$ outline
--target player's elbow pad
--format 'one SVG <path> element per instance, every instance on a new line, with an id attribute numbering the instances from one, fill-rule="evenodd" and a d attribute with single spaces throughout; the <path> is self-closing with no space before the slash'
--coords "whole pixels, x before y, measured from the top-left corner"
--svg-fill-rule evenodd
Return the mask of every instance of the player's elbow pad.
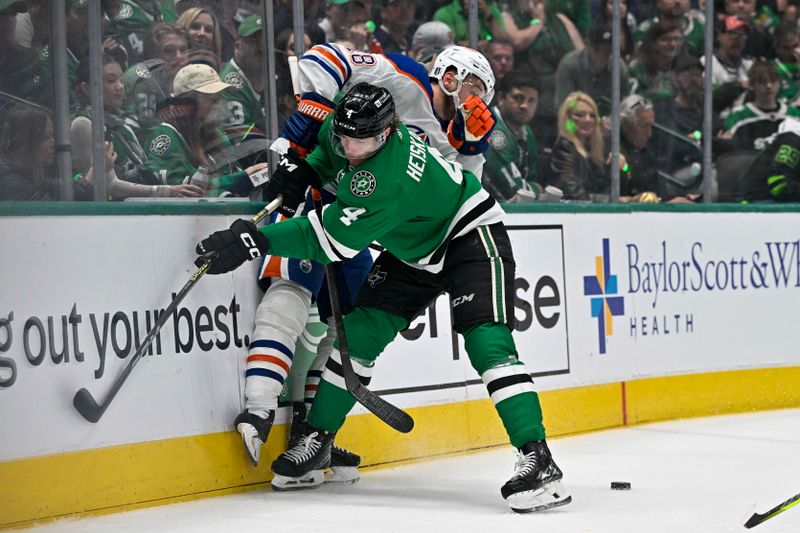
<path id="1" fill-rule="evenodd" d="M 317 145 L 317 136 L 323 122 L 333 112 L 333 103 L 316 93 L 306 93 L 298 103 L 297 109 L 286 122 L 282 136 L 286 138 L 295 146 L 301 148 L 301 152 L 309 152 Z"/>

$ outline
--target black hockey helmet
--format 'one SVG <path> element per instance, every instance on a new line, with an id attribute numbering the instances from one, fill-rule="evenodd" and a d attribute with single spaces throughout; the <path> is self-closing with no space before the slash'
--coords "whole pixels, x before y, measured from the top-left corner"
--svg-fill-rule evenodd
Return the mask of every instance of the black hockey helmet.
<path id="1" fill-rule="evenodd" d="M 364 82 L 360 82 L 349 89 L 339 102 L 334 112 L 333 127 L 336 134 L 356 138 L 367 138 L 381 135 L 387 127 L 393 123 L 395 115 L 395 102 L 387 89 Z"/>

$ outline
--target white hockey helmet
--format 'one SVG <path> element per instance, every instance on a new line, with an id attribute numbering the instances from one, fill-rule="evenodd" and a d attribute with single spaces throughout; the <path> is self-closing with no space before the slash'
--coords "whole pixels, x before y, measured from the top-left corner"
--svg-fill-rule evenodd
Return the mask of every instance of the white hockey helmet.
<path id="1" fill-rule="evenodd" d="M 430 76 L 438 81 L 445 93 L 451 96 L 457 95 L 461 88 L 464 79 L 470 74 L 479 78 L 487 89 L 483 99 L 487 103 L 491 102 L 494 96 L 495 78 L 488 60 L 479 52 L 473 49 L 457 45 L 446 48 L 438 55 L 430 72 Z M 442 79 L 449 68 L 454 68 L 456 72 L 457 87 L 455 91 L 449 92 L 443 87 Z"/>

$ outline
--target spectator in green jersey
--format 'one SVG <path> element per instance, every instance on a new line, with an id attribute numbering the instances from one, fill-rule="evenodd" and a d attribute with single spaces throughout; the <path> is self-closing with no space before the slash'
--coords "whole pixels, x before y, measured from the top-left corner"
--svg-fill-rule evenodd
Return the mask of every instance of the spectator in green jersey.
<path id="1" fill-rule="evenodd" d="M 536 182 L 536 169 L 537 147 L 536 139 L 528 124 L 534 117 L 538 103 L 538 89 L 531 78 L 519 72 L 511 72 L 498 86 L 497 105 L 493 110 L 497 121 L 490 140 L 490 147 L 486 154 L 486 159 L 482 181 L 484 187 L 497 201 L 520 202 L 535 200 L 540 194 L 543 188 Z"/>
<path id="2" fill-rule="evenodd" d="M 164 121 L 154 129 L 145 145 L 149 166 L 161 176 L 161 181 L 170 184 L 195 183 L 206 189 L 206 196 L 233 195 L 247 195 L 253 189 L 248 175 L 264 168 L 265 164 L 255 165 L 241 171 L 229 151 L 230 146 L 218 126 L 220 93 L 232 86 L 221 81 L 215 70 L 207 64 L 190 64 L 181 68 L 174 77 L 172 97 L 159 112 Z"/>

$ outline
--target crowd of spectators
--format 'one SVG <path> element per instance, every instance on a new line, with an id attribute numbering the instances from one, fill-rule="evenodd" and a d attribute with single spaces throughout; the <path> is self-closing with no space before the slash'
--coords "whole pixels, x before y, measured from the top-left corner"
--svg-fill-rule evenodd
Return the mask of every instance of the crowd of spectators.
<path id="1" fill-rule="evenodd" d="M 247 196 L 251 186 L 246 176 L 265 167 L 268 121 L 264 111 L 266 62 L 262 47 L 262 2 L 246 0 L 101 0 L 103 17 L 101 77 L 105 134 L 105 177 L 109 198 L 185 196 Z M 704 42 L 706 24 L 714 24 L 712 59 L 714 192 L 742 179 L 742 153 L 755 158 L 792 130 L 779 126 L 789 117 L 800 117 L 800 35 L 797 0 L 715 0 L 716 20 L 708 21 L 693 0 L 621 0 L 621 201 L 695 202 L 701 199 Z M 610 200 L 611 26 L 612 0 L 478 0 L 478 46 L 494 70 L 498 89 L 491 108 L 498 118 L 482 179 L 487 189 L 501 201 L 523 202 L 550 199 L 603 202 Z M 45 0 L 0 0 L 0 200 L 56 200 L 63 186 L 53 177 L 53 83 L 50 60 L 50 3 Z M 449 44 L 469 45 L 468 0 L 304 0 L 305 46 L 332 41 L 363 52 L 405 54 L 427 66 Z M 100 113 L 89 105 L 87 0 L 66 0 L 68 88 L 71 113 L 70 144 L 75 199 L 91 199 L 94 182 L 91 139 L 92 117 Z M 279 128 L 295 107 L 287 57 L 294 54 L 293 1 L 275 0 L 276 75 Z M 760 201 L 795 201 L 785 185 L 772 195 L 765 175 L 763 186 L 726 190 L 725 198 Z"/>

